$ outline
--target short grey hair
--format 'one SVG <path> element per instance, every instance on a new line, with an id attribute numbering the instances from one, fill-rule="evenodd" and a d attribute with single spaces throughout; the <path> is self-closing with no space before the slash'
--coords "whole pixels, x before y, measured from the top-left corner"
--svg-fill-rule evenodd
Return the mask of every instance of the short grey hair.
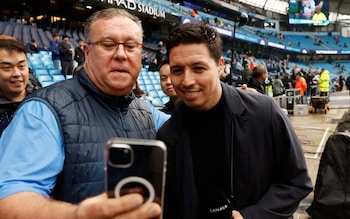
<path id="1" fill-rule="evenodd" d="M 130 19 L 136 23 L 140 28 L 141 29 L 141 33 L 143 33 L 143 29 L 141 21 L 137 16 L 135 16 L 127 11 L 123 9 L 113 8 L 107 8 L 95 12 L 87 19 L 86 24 L 84 29 L 85 41 L 88 42 L 90 41 L 90 36 L 89 36 L 91 28 L 91 25 L 95 22 L 100 19 L 118 17 L 126 17 Z"/>

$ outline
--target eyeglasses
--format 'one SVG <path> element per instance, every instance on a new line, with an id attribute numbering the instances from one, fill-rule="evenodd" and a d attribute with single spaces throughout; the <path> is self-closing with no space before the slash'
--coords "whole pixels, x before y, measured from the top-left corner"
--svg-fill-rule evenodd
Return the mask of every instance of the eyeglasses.
<path id="1" fill-rule="evenodd" d="M 143 45 L 144 44 L 133 41 L 122 42 L 108 41 L 99 41 L 95 42 L 89 42 L 86 44 L 91 45 L 96 45 L 98 49 L 99 55 L 104 56 L 110 56 L 114 55 L 119 46 L 119 45 L 123 45 L 124 51 L 128 56 L 135 56 L 143 47 Z"/>

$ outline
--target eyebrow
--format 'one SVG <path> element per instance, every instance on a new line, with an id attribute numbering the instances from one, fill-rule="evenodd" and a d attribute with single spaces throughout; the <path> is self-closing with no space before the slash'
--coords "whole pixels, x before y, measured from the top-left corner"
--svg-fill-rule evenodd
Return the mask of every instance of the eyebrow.
<path id="1" fill-rule="evenodd" d="M 0 62 L 0 65 L 12 65 L 12 63 L 10 62 L 5 62 L 7 61 L 3 62 Z M 17 63 L 18 64 L 22 64 L 20 63 L 26 62 L 26 60 L 22 60 Z M 16 65 L 16 64 L 15 63 L 15 65 Z"/>

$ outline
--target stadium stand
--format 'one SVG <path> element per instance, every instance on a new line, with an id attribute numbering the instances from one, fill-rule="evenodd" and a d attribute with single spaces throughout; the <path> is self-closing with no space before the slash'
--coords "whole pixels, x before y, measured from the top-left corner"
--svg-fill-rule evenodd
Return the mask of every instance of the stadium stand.
<path id="1" fill-rule="evenodd" d="M 263 21 L 273 21 L 268 14 L 258 10 L 250 10 L 251 6 L 247 4 L 229 1 L 207 1 L 204 6 L 197 3 L 201 1 L 176 1 L 137 0 L 133 2 L 165 12 L 167 15 L 165 19 L 159 20 L 154 14 L 145 24 L 153 19 L 154 25 L 144 25 L 146 29 L 143 53 L 147 54 L 147 63 L 155 57 L 158 42 L 166 37 L 167 29 L 171 29 L 181 18 L 199 22 L 205 22 L 214 27 L 227 31 L 236 32 L 233 40 L 223 34 L 224 55 L 227 62 L 231 61 L 232 56 L 226 53 L 227 50 L 237 50 L 239 60 L 243 61 L 243 51 L 255 58 L 256 62 L 261 62 L 268 64 L 275 63 L 269 70 L 271 75 L 279 74 L 284 69 L 289 72 L 295 66 L 299 66 L 305 71 L 325 69 L 330 70 L 332 78 L 337 78 L 338 73 L 342 73 L 346 77 L 350 68 L 350 59 L 347 54 L 341 59 L 328 56 L 327 52 L 318 56 L 315 51 L 346 50 L 350 38 L 344 36 L 338 31 L 318 31 L 289 31 L 287 27 L 279 25 L 281 29 L 265 28 L 257 22 L 252 22 L 259 19 Z M 85 40 L 83 32 L 83 23 L 77 19 L 84 21 L 85 17 L 79 17 L 77 12 L 77 17 L 59 19 L 55 22 L 43 25 L 23 22 L 19 19 L 9 19 L 5 21 L 0 21 L 0 34 L 10 35 L 19 38 L 25 43 L 29 42 L 32 38 L 36 39 L 41 51 L 37 54 L 28 54 L 29 64 L 35 75 L 40 75 L 42 71 L 46 71 L 50 76 L 60 75 L 60 71 L 54 70 L 54 66 L 50 58 L 49 43 L 52 38 L 52 33 L 56 32 L 70 36 L 73 47 L 77 46 L 77 39 L 81 38 Z M 161 99 L 166 99 L 159 90 L 159 79 L 158 72 L 148 72 L 146 64 L 140 73 L 138 80 L 141 88 L 154 98 L 157 103 L 165 103 Z M 238 6 L 252 18 L 247 25 L 237 28 L 234 17 L 239 14 L 234 6 Z M 234 72 L 239 79 L 242 67 L 236 64 Z M 275 45 L 285 48 L 291 47 L 301 52 L 292 52 L 285 49 L 278 49 Z M 283 65 L 286 55 L 290 55 L 287 67 Z M 196 9 L 195 16 L 191 17 L 190 11 Z M 162 27 L 162 31 L 157 30 L 156 26 Z M 283 16 L 278 15 L 282 19 L 278 22 L 283 22 Z M 167 22 L 168 17 L 173 19 Z M 63 15 L 66 11 L 60 11 Z M 67 18 L 71 14 L 65 14 Z M 44 13 L 46 9 L 39 13 Z M 282 33 L 283 38 L 279 37 Z M 60 80 L 51 80 L 55 82 Z"/>

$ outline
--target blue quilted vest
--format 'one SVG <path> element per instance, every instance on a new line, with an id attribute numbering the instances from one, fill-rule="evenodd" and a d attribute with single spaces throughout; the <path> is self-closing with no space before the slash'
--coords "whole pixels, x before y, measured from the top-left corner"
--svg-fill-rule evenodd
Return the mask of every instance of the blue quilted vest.
<path id="1" fill-rule="evenodd" d="M 82 68 L 75 78 L 42 89 L 27 97 L 29 99 L 35 99 L 45 102 L 52 110 L 60 124 L 65 146 L 65 158 L 63 170 L 58 176 L 52 196 L 55 199 L 73 203 L 77 203 L 88 197 L 94 196 L 104 192 L 104 150 L 107 140 L 113 137 L 121 137 L 151 139 L 155 139 L 156 135 L 155 126 L 153 119 L 151 110 L 147 103 L 137 98 L 132 95 L 124 97 L 118 97 L 106 95 L 100 92 L 92 83 Z"/>

